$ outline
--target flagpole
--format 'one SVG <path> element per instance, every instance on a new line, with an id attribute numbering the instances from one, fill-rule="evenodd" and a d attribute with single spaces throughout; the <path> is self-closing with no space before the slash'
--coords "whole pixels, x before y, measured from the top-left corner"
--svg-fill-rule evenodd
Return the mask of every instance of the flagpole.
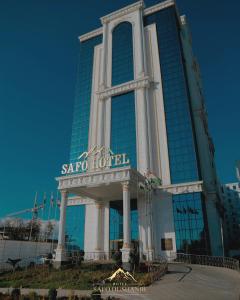
<path id="1" fill-rule="evenodd" d="M 47 221 L 48 219 L 48 224 L 52 224 L 50 222 L 51 208 L 53 204 L 53 192 L 51 192 L 51 194 L 49 206 L 48 214 L 48 218 Z M 47 236 L 45 240 L 47 241 Z"/>
<path id="2" fill-rule="evenodd" d="M 35 193 L 34 205 L 32 213 L 31 225 L 30 229 L 29 240 L 31 240 L 32 234 L 33 221 L 36 207 L 37 205 L 37 200 L 38 192 Z"/>
<path id="3" fill-rule="evenodd" d="M 58 204 L 58 191 L 57 189 L 56 198 L 55 204 L 54 215 L 54 228 L 52 234 L 52 241 L 51 248 L 51 252 L 53 252 L 53 246 L 55 235 L 56 220 L 56 216 Z"/>

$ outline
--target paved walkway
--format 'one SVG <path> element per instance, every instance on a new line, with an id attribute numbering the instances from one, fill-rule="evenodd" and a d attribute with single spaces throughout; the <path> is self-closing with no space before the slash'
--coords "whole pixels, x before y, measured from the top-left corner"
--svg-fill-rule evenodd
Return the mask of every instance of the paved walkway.
<path id="1" fill-rule="evenodd" d="M 169 272 L 158 282 L 154 284 L 146 290 L 146 294 L 138 295 L 127 294 L 119 296 L 125 300 L 129 299 L 160 300 L 234 300 L 240 300 L 240 274 L 236 271 L 223 268 L 212 267 L 196 265 L 170 264 L 169 267 Z"/>

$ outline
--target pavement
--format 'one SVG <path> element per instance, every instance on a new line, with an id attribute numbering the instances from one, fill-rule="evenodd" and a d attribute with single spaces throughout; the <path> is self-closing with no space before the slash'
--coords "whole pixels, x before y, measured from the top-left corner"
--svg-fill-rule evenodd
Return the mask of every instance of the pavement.
<path id="1" fill-rule="evenodd" d="M 154 283 L 151 287 L 146 288 L 146 292 L 137 294 L 131 292 L 122 294 L 118 294 L 119 298 L 125 300 L 131 299 L 151 300 L 226 300 L 240 300 L 240 273 L 234 270 L 209 266 L 174 264 L 170 264 L 168 273 L 159 281 Z"/>

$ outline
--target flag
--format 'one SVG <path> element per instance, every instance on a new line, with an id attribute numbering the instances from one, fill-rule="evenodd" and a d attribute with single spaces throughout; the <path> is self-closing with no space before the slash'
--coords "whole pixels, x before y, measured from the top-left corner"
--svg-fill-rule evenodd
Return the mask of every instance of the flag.
<path id="1" fill-rule="evenodd" d="M 44 209 L 47 202 L 46 192 L 45 194 L 44 192 L 43 202 L 41 206 L 42 209 Z"/>
<path id="2" fill-rule="evenodd" d="M 54 200 L 53 193 L 51 193 L 50 204 L 51 207 L 55 206 L 54 205 Z"/>
<path id="3" fill-rule="evenodd" d="M 237 178 L 240 182 L 240 161 L 239 159 L 236 163 L 236 172 Z"/>
<path id="4" fill-rule="evenodd" d="M 187 209 L 188 213 L 193 214 L 194 214 L 194 212 L 192 208 L 188 206 L 187 205 Z"/>

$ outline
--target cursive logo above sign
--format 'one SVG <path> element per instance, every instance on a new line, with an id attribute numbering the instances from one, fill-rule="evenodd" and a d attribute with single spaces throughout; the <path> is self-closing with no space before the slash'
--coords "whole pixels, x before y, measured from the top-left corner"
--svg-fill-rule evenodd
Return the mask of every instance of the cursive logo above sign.
<path id="1" fill-rule="evenodd" d="M 68 164 L 63 164 L 61 174 L 63 175 L 82 172 L 91 171 L 95 171 L 113 167 L 124 166 L 129 165 L 130 161 L 125 153 L 121 154 L 114 154 L 111 149 L 104 146 L 95 146 L 88 151 L 86 151 L 79 155 L 77 162 Z"/>

